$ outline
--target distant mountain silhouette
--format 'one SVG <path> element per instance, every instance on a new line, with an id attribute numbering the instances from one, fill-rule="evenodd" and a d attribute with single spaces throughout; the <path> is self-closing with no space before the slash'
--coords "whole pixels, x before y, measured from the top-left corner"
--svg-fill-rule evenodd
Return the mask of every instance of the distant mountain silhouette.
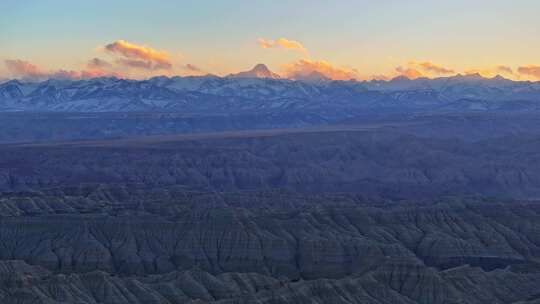
<path id="1" fill-rule="evenodd" d="M 277 74 L 269 70 L 269 69 L 266 65 L 262 64 L 257 64 L 254 68 L 248 71 L 240 72 L 235 74 L 231 74 L 226 77 L 235 78 L 265 78 L 278 79 L 282 78 Z"/>

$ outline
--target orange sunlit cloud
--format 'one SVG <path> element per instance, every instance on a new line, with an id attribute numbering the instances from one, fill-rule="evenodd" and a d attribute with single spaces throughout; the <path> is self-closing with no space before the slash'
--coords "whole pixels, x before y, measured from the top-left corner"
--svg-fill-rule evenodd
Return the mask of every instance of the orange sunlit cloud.
<path id="1" fill-rule="evenodd" d="M 39 78 L 46 77 L 46 73 L 42 71 L 39 67 L 29 62 L 22 60 L 17 59 L 15 60 L 8 60 L 10 59 L 4 61 L 9 73 L 14 77 L 35 78 Z"/>
<path id="2" fill-rule="evenodd" d="M 87 69 L 80 71 L 58 69 L 60 70 L 47 71 L 27 61 L 18 59 L 14 60 L 5 60 L 5 64 L 12 77 L 32 80 L 43 80 L 51 78 L 64 79 L 84 79 L 107 76 L 121 77 L 119 73 L 112 72 L 96 67 L 97 62 L 95 57 L 87 63 Z M 99 63 L 103 65 L 104 61 Z"/>
<path id="3" fill-rule="evenodd" d="M 276 48 L 281 48 L 285 49 L 298 51 L 302 53 L 307 55 L 308 54 L 308 50 L 304 47 L 302 43 L 293 40 L 289 40 L 285 38 L 280 38 L 276 40 L 269 40 L 261 38 L 257 40 L 260 47 L 265 49 Z"/>
<path id="4" fill-rule="evenodd" d="M 342 80 L 359 79 L 359 76 L 357 72 L 349 69 L 334 66 L 326 61 L 314 61 L 307 59 L 302 59 L 298 61 L 291 64 L 284 65 L 284 74 L 286 78 L 295 79 L 300 79 L 308 77 L 316 73 L 322 75 L 327 78 L 334 80 Z"/>
<path id="5" fill-rule="evenodd" d="M 495 76 L 502 75 L 511 78 L 518 78 L 511 67 L 502 65 L 498 65 L 490 68 L 475 69 L 471 69 L 464 72 L 464 74 L 469 75 L 474 74 L 478 74 L 483 77 L 490 78 L 497 77 Z"/>
<path id="6" fill-rule="evenodd" d="M 518 73 L 522 75 L 529 76 L 531 76 L 536 79 L 540 79 L 540 66 L 530 65 L 526 66 L 522 66 L 518 68 Z"/>
<path id="7" fill-rule="evenodd" d="M 512 68 L 508 66 L 500 65 L 499 65 L 495 67 L 495 70 L 499 73 L 510 75 L 514 75 L 514 72 Z"/>
<path id="8" fill-rule="evenodd" d="M 166 51 L 159 51 L 147 46 L 141 46 L 122 40 L 118 40 L 101 49 L 111 56 L 110 61 L 96 57 L 87 61 L 86 65 L 79 70 L 59 69 L 46 69 L 24 60 L 16 59 L 9 59 L 4 61 L 9 77 L 40 80 L 49 78 L 82 79 L 107 76 L 140 78 L 154 76 L 165 71 L 167 76 L 174 76 L 176 71 L 182 75 L 201 76 L 211 73 L 191 63 L 176 64 L 177 71 L 173 69 L 173 64 Z M 396 76 L 404 76 L 410 79 L 416 79 L 425 77 L 430 78 L 445 76 L 450 76 L 460 73 L 467 75 L 478 74 L 483 77 L 490 78 L 500 75 L 510 79 L 519 80 L 540 80 L 540 65 L 524 65 L 515 68 L 504 65 L 495 65 L 491 67 L 466 69 L 457 71 L 448 67 L 428 61 L 411 61 L 404 65 L 396 67 L 392 72 L 385 74 L 377 74 L 370 77 L 361 76 L 357 69 L 335 66 L 324 60 L 303 59 L 282 66 L 282 77 L 292 79 L 304 79 L 322 77 L 334 80 L 366 79 L 389 80 Z M 308 52 L 300 42 L 280 38 L 276 40 L 259 39 L 259 43 L 262 48 L 281 48 Z"/>
<path id="9" fill-rule="evenodd" d="M 458 72 L 453 69 L 429 62 L 422 62 L 410 61 L 406 67 L 400 66 L 394 70 L 401 76 L 404 76 L 410 79 L 415 79 L 423 77 L 431 78 L 456 75 Z M 504 65 L 496 65 L 496 66 L 485 68 L 471 69 L 461 72 L 466 75 L 477 74 L 483 77 L 492 78 L 498 75 L 501 75 L 507 78 L 515 79 L 519 79 L 519 75 L 517 75 L 511 67 Z M 533 75 L 533 73 L 529 73 L 529 77 Z M 525 72 L 520 74 L 526 74 Z"/>
<path id="10" fill-rule="evenodd" d="M 110 76 L 118 77 L 122 77 L 122 74 L 112 70 L 115 68 L 112 64 L 105 60 L 98 58 L 94 58 L 89 60 L 86 65 L 86 69 L 80 72 L 80 78 L 92 78 Z"/>
<path id="11" fill-rule="evenodd" d="M 454 74 L 455 72 L 453 69 L 447 68 L 440 65 L 435 64 L 431 62 L 421 62 L 419 63 L 414 63 L 412 64 L 417 66 L 425 72 L 433 74 L 441 75 L 450 74 Z"/>
<path id="12" fill-rule="evenodd" d="M 395 71 L 399 73 L 400 76 L 402 76 L 406 77 L 410 79 L 415 79 L 420 78 L 425 76 L 421 73 L 421 72 L 416 69 L 412 68 L 406 68 L 399 66 L 400 67 L 396 67 Z"/>
<path id="13" fill-rule="evenodd" d="M 118 73 L 112 72 L 113 65 L 105 60 L 98 58 L 93 58 L 88 61 L 86 65 L 86 70 L 81 71 L 81 78 L 91 78 L 107 76 L 118 76 Z"/>
<path id="14" fill-rule="evenodd" d="M 449 75 L 457 73 L 453 69 L 445 67 L 444 66 L 427 61 L 423 62 L 411 61 L 405 66 L 399 66 L 395 68 L 395 72 L 397 72 L 399 76 L 403 76 L 411 79 L 415 79 L 425 77 L 435 77 Z"/>
<path id="15" fill-rule="evenodd" d="M 142 46 L 131 43 L 124 40 L 119 40 L 105 46 L 104 48 L 108 53 L 122 57 L 115 59 L 117 63 L 128 67 L 152 70 L 164 69 L 168 70 L 172 68 L 172 63 L 167 52 L 163 51 L 159 51 L 147 46 Z"/>
<path id="16" fill-rule="evenodd" d="M 392 78 L 386 75 L 380 74 L 376 74 L 378 75 L 372 75 L 367 79 L 372 80 L 383 81 L 387 81 L 391 79 Z"/>

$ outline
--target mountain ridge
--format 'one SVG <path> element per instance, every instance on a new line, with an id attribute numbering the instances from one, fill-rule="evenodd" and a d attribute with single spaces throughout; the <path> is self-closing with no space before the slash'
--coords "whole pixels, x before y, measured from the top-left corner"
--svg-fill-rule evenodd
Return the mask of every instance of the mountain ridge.
<path id="1" fill-rule="evenodd" d="M 264 64 L 258 64 L 250 70 L 248 71 L 241 72 L 234 74 L 230 74 L 225 77 L 234 78 L 260 78 L 279 79 L 282 77 L 275 73 L 274 73 Z"/>
<path id="2" fill-rule="evenodd" d="M 506 107 L 511 103 L 519 102 L 523 104 L 522 110 L 536 110 L 540 105 L 540 82 L 506 80 L 499 77 L 491 78 L 484 78 L 461 76 L 431 79 L 416 79 L 398 78 L 388 81 L 375 80 L 371 81 L 332 81 L 318 78 L 313 81 L 294 80 L 279 78 L 268 78 L 246 77 L 237 75 L 229 77 L 208 76 L 172 77 L 159 76 L 144 80 L 132 80 L 109 77 L 80 80 L 51 79 L 40 82 L 27 82 L 19 80 L 10 80 L 0 85 L 0 111 L 55 111 L 78 112 L 141 111 L 224 112 L 254 111 L 299 110 L 330 110 L 334 112 L 338 109 L 349 110 L 376 110 L 380 111 L 399 110 L 429 111 L 454 108 L 464 101 L 487 102 L 487 110 L 495 110 Z M 264 65 L 256 69 L 263 76 L 270 72 Z"/>

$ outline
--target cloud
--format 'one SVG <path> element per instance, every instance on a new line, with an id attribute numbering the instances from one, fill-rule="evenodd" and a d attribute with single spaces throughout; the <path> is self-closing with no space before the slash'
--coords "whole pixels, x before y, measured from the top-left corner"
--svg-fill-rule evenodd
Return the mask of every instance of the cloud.
<path id="1" fill-rule="evenodd" d="M 298 51 L 305 54 L 308 54 L 308 51 L 300 42 L 292 40 L 289 40 L 285 38 L 280 38 L 276 40 L 268 40 L 261 38 L 257 40 L 260 47 L 265 49 L 276 48 L 281 48 L 285 49 Z"/>
<path id="2" fill-rule="evenodd" d="M 410 79 L 415 79 L 425 77 L 434 78 L 436 77 L 456 75 L 459 71 L 427 61 L 422 62 L 414 61 L 410 61 L 407 65 L 395 67 L 395 71 L 401 76 L 404 76 Z M 504 65 L 496 65 L 488 68 L 471 69 L 460 72 L 466 75 L 478 74 L 489 79 L 498 75 L 503 75 L 508 78 L 514 79 L 519 78 L 511 67 Z"/>
<path id="3" fill-rule="evenodd" d="M 422 73 L 416 69 L 412 68 L 405 68 L 400 66 L 395 68 L 396 72 L 398 72 L 400 76 L 404 76 L 410 79 L 415 79 L 420 78 L 425 76 Z"/>
<path id="4" fill-rule="evenodd" d="M 193 64 L 189 63 L 182 65 L 180 67 L 181 70 L 185 71 L 184 75 L 189 76 L 199 76 L 208 75 L 208 73 L 203 69 Z"/>
<path id="5" fill-rule="evenodd" d="M 537 79 L 540 79 L 540 66 L 533 65 L 530 65 L 526 66 L 522 66 L 518 68 L 518 73 L 522 75 L 531 76 Z"/>
<path id="6" fill-rule="evenodd" d="M 337 67 L 336 67 L 325 61 L 314 61 L 307 59 L 302 59 L 298 61 L 284 66 L 284 74 L 287 78 L 294 79 L 298 79 L 305 78 L 311 75 L 318 74 L 322 75 L 327 78 L 334 80 L 343 80 L 358 79 L 359 77 L 358 73 L 353 70 Z"/>
<path id="7" fill-rule="evenodd" d="M 140 60 L 124 59 L 117 59 L 115 62 L 119 65 L 133 68 L 150 70 L 154 69 L 153 66 L 152 62 Z"/>
<path id="8" fill-rule="evenodd" d="M 374 80 L 380 80 L 387 81 L 391 79 L 391 78 L 385 75 L 381 74 L 375 74 L 377 75 L 373 75 L 367 79 Z"/>
<path id="9" fill-rule="evenodd" d="M 17 59 L 13 60 L 5 60 L 5 64 L 12 77 L 31 80 L 35 81 L 39 81 L 51 78 L 58 79 L 74 79 L 72 80 L 109 76 L 121 77 L 121 75 L 117 73 L 96 68 L 93 64 L 95 63 L 93 59 L 88 62 L 87 69 L 80 71 L 58 69 L 60 70 L 47 71 L 27 61 Z"/>
<path id="10" fill-rule="evenodd" d="M 400 76 L 404 76 L 410 79 L 415 79 L 423 77 L 438 77 L 442 75 L 455 74 L 455 70 L 427 61 L 423 62 L 411 61 L 405 66 L 399 66 L 394 69 Z"/>
<path id="11" fill-rule="evenodd" d="M 452 69 L 446 68 L 442 66 L 429 62 L 422 62 L 420 63 L 412 64 L 417 66 L 424 71 L 429 73 L 441 75 L 448 74 L 452 74 L 456 72 Z"/>
<path id="12" fill-rule="evenodd" d="M 111 54 L 122 57 L 117 59 L 117 63 L 130 67 L 143 69 L 154 70 L 164 69 L 168 70 L 172 68 L 172 63 L 167 52 L 159 51 L 147 46 L 142 46 L 131 43 L 124 40 L 119 40 L 105 46 L 104 49 Z"/>
<path id="13" fill-rule="evenodd" d="M 112 64 L 102 59 L 98 58 L 94 58 L 90 60 L 89 60 L 87 64 L 87 67 L 90 69 L 105 69 L 112 68 Z"/>
<path id="14" fill-rule="evenodd" d="M 29 62 L 20 59 L 12 60 L 9 59 L 4 61 L 7 68 L 11 75 L 15 77 L 32 78 L 41 78 L 46 77 L 46 73 L 42 71 L 39 67 Z"/>
<path id="15" fill-rule="evenodd" d="M 73 78 L 80 78 L 84 79 L 100 77 L 111 77 L 109 76 L 121 78 L 124 77 L 119 73 L 114 70 L 114 65 L 105 60 L 98 58 L 93 58 L 88 61 L 86 65 L 86 69 L 81 71 L 78 76 Z"/>
<path id="16" fill-rule="evenodd" d="M 498 65 L 496 66 L 487 68 L 477 69 L 471 69 L 464 72 L 467 75 L 478 74 L 483 77 L 491 78 L 501 74 L 506 76 L 510 76 L 513 78 L 517 78 L 516 75 L 511 67 L 503 65 Z"/>
<path id="17" fill-rule="evenodd" d="M 77 78 L 86 79 L 87 79 L 99 77 L 114 77 L 121 78 L 125 77 L 121 74 L 117 72 L 98 70 L 82 70 Z"/>
<path id="18" fill-rule="evenodd" d="M 495 70 L 499 73 L 513 75 L 514 75 L 514 72 L 512 68 L 507 66 L 501 65 L 497 66 L 496 65 Z"/>
<path id="19" fill-rule="evenodd" d="M 192 64 L 187 64 L 183 66 L 184 68 L 185 69 L 192 72 L 203 72 L 201 71 L 203 70 L 198 67 Z"/>
<path id="20" fill-rule="evenodd" d="M 59 69 L 61 70 L 54 71 L 49 73 L 47 77 L 47 78 L 64 79 L 77 79 L 81 78 L 81 72 L 71 70 L 67 70 Z"/>

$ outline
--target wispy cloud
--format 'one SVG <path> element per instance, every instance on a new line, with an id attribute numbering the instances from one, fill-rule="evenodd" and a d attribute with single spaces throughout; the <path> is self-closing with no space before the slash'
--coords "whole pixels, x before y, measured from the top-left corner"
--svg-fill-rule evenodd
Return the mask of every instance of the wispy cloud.
<path id="1" fill-rule="evenodd" d="M 464 74 L 469 75 L 474 74 L 478 74 L 483 77 L 487 77 L 490 78 L 494 77 L 498 75 L 501 75 L 512 78 L 518 78 L 518 77 L 511 67 L 503 65 L 497 65 L 497 66 L 475 69 L 470 69 L 465 71 Z"/>
<path id="2" fill-rule="evenodd" d="M 276 40 L 269 40 L 261 38 L 257 41 L 261 48 L 268 49 L 275 48 L 279 48 L 297 51 L 303 53 L 304 55 L 308 55 L 308 50 L 303 45 L 303 44 L 297 41 L 291 40 L 284 38 L 280 38 Z"/>
<path id="3" fill-rule="evenodd" d="M 495 67 L 495 71 L 497 71 L 497 73 L 505 74 L 510 75 L 514 75 L 514 72 L 512 68 L 508 66 L 503 65 L 499 65 Z"/>
<path id="4" fill-rule="evenodd" d="M 359 76 L 357 72 L 353 70 L 334 66 L 328 62 L 324 61 L 314 61 L 307 59 L 302 59 L 298 61 L 284 66 L 284 74 L 287 78 L 294 79 L 299 79 L 307 77 L 315 73 L 322 75 L 327 78 L 335 80 L 342 80 L 359 79 Z"/>
<path id="5" fill-rule="evenodd" d="M 403 66 L 399 66 L 395 68 L 395 72 L 397 72 L 399 76 L 404 76 L 410 79 L 415 79 L 423 77 L 438 77 L 457 73 L 453 69 L 428 61 L 410 61 L 407 65 Z"/>
<path id="6" fill-rule="evenodd" d="M 87 61 L 86 69 L 80 72 L 80 78 L 89 78 L 109 76 L 121 77 L 121 74 L 115 71 L 113 65 L 107 61 L 99 58 L 94 58 Z"/>
<path id="7" fill-rule="evenodd" d="M 4 61 L 4 62 L 8 71 L 11 75 L 15 77 L 32 78 L 43 78 L 48 75 L 37 66 L 27 61 L 16 59 L 14 60 L 8 59 Z"/>
<path id="8" fill-rule="evenodd" d="M 139 69 L 152 70 L 156 69 L 152 63 L 153 62 L 140 60 L 128 59 L 121 58 L 115 60 L 115 63 L 121 66 L 134 68 Z"/>
<path id="9" fill-rule="evenodd" d="M 112 64 L 108 62 L 105 60 L 98 58 L 94 58 L 90 60 L 89 60 L 87 64 L 87 67 L 90 69 L 105 69 L 112 68 Z"/>
<path id="10" fill-rule="evenodd" d="M 531 76 L 536 79 L 540 79 L 540 66 L 532 65 L 528 65 L 526 66 L 522 66 L 518 68 L 518 72 L 519 74 L 527 76 Z"/>
<path id="11" fill-rule="evenodd" d="M 201 76 L 207 74 L 203 69 L 193 64 L 189 63 L 188 63 L 181 66 L 181 69 L 187 73 L 184 74 L 191 76 Z"/>
<path id="12" fill-rule="evenodd" d="M 200 72 L 203 70 L 195 65 L 191 64 L 187 63 L 189 64 L 184 65 L 184 68 L 189 71 L 196 72 Z"/>
<path id="13" fill-rule="evenodd" d="M 157 50 L 147 46 L 138 45 L 122 40 L 118 40 L 105 46 L 104 50 L 111 54 L 120 57 L 116 59 L 117 63 L 128 67 L 151 70 L 156 70 L 163 69 L 168 70 L 172 68 L 172 63 L 167 52 Z"/>
<path id="14" fill-rule="evenodd" d="M 71 70 L 65 70 L 61 69 L 59 70 L 50 72 L 48 75 L 48 78 L 63 79 L 77 79 L 82 78 L 81 73 L 82 72 Z"/>
<path id="15" fill-rule="evenodd" d="M 456 72 L 453 69 L 447 68 L 440 65 L 435 64 L 431 62 L 421 62 L 417 63 L 413 63 L 413 65 L 418 67 L 424 71 L 430 73 L 439 75 L 452 74 Z"/>
<path id="16" fill-rule="evenodd" d="M 33 80 L 43 80 L 51 78 L 60 79 L 82 79 L 109 76 L 113 76 L 120 77 L 121 75 L 115 72 L 105 70 L 96 66 L 96 61 L 92 60 L 87 64 L 87 69 L 79 71 L 61 69 L 57 70 L 48 71 L 24 60 L 16 59 L 14 60 L 5 60 L 4 62 L 8 70 L 12 77 Z"/>
<path id="17" fill-rule="evenodd" d="M 387 81 L 391 79 L 392 78 L 386 75 L 380 74 L 374 74 L 376 75 L 371 75 L 371 76 L 367 78 L 370 80 L 380 80 Z"/>

